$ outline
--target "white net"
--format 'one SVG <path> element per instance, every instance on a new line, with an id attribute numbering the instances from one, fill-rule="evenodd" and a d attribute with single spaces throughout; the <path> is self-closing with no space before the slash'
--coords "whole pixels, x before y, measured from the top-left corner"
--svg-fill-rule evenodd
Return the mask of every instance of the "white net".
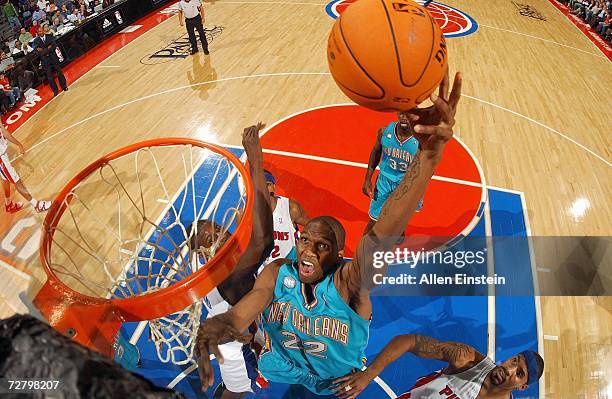
<path id="1" fill-rule="evenodd" d="M 66 207 L 53 232 L 52 250 L 49 256 L 49 262 L 57 277 L 70 288 L 85 295 L 103 298 L 127 298 L 166 288 L 194 273 L 213 257 L 222 243 L 220 236 L 234 232 L 238 223 L 237 214 L 244 211 L 245 201 L 243 177 L 237 167 L 225 156 L 209 149 L 190 145 L 173 145 L 143 148 L 108 162 L 77 184 L 63 201 Z M 202 313 L 202 301 L 194 297 L 194 303 L 185 309 L 149 322 L 150 333 L 161 361 L 182 364 L 192 362 L 195 337 Z M 221 232 L 208 248 L 194 252 L 193 243 L 201 220 L 209 220 Z M 129 342 L 134 343 L 139 338 L 134 334 Z M 143 323 L 137 331 L 143 332 Z"/>

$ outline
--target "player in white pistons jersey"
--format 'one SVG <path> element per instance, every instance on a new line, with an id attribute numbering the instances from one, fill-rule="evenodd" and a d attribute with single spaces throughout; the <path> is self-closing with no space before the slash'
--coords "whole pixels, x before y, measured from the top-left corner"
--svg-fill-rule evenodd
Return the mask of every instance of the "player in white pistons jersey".
<path id="1" fill-rule="evenodd" d="M 399 396 L 398 399 L 505 399 L 512 398 L 512 391 L 525 389 L 538 381 L 543 372 L 544 366 L 543 359 L 534 351 L 526 350 L 497 366 L 494 361 L 478 352 L 471 346 L 453 342 L 442 342 L 430 337 L 409 334 L 395 337 L 364 371 L 358 371 L 336 380 L 336 392 L 340 399 L 354 399 L 377 376 L 389 365 L 405 353 L 410 352 L 419 357 L 444 361 L 448 363 L 448 367 L 418 379 L 413 387 L 407 392 Z"/>
<path id="2" fill-rule="evenodd" d="M 281 258 L 295 258 L 295 248 L 297 230 L 296 225 L 305 226 L 310 220 L 302 207 L 297 201 L 281 196 L 276 196 L 276 179 L 272 173 L 267 170 L 263 170 L 270 195 L 271 206 L 273 210 L 274 238 L 274 249 L 264 264 L 267 264 L 274 260 Z"/>
<path id="3" fill-rule="evenodd" d="M 263 249 L 266 254 L 270 254 L 265 261 L 261 262 L 257 274 L 272 260 L 290 256 L 295 246 L 296 223 L 303 225 L 309 220 L 301 206 L 295 201 L 275 195 L 275 178 L 270 172 L 262 169 L 264 175 L 269 203 L 267 209 L 268 215 L 272 208 L 273 234 L 268 234 L 268 239 L 274 236 L 274 248 Z M 223 384 L 217 388 L 215 396 L 224 399 L 242 398 L 246 393 L 255 391 L 258 386 L 266 383 L 258 376 L 256 355 L 251 345 L 234 341 L 218 346 L 225 360 L 220 366 Z M 240 299 L 244 290 L 235 286 L 237 280 L 233 278 L 225 281 L 218 287 L 212 290 L 204 299 L 204 304 L 208 312 L 208 318 L 227 312 L 232 306 L 236 298 Z M 222 227 L 209 220 L 200 220 L 198 224 L 197 236 L 193 237 L 191 247 L 199 250 L 197 262 L 203 263 L 209 257 L 206 253 L 212 248 L 220 248 L 230 236 L 222 233 Z M 258 142 L 250 145 L 255 147 L 247 153 L 256 190 L 262 190 L 261 180 L 255 178 L 254 168 L 259 168 L 259 161 L 252 161 L 261 150 Z M 253 219 L 254 226 L 265 218 L 265 210 L 260 197 L 256 197 Z M 254 275 L 253 264 L 248 265 L 241 261 L 233 273 L 236 277 L 249 272 Z M 250 141 L 243 140 L 243 145 L 248 149 Z M 256 336 L 255 326 L 249 331 Z M 250 242 L 258 241 L 254 234 Z M 269 229 L 261 230 L 262 234 Z"/>
<path id="4" fill-rule="evenodd" d="M 42 212 L 46 211 L 50 208 L 52 203 L 49 201 L 40 201 L 32 197 L 22 180 L 13 167 L 9 159 L 7 151 L 9 142 L 18 146 L 21 154 L 25 154 L 25 149 L 22 143 L 20 142 L 0 123 L 0 178 L 2 182 L 5 199 L 5 209 L 7 213 L 14 213 L 22 209 L 24 205 L 20 202 L 13 202 L 11 196 L 11 184 L 15 186 L 17 190 L 34 208 L 38 212 Z"/>
<path id="5" fill-rule="evenodd" d="M 259 138 L 259 130 L 265 126 L 261 123 L 244 129 L 242 141 L 247 157 L 254 190 L 254 199 L 252 219 L 252 231 L 249 243 L 230 276 L 208 294 L 203 301 L 210 317 L 227 311 L 252 289 L 257 270 L 271 252 L 273 247 L 273 230 L 272 213 L 266 181 L 264 176 L 262 147 Z M 220 365 L 221 375 L 224 383 L 217 386 L 214 399 L 240 399 L 255 390 L 258 374 L 257 370 L 256 355 L 251 348 L 249 341 L 243 333 L 234 336 L 235 341 L 220 346 L 220 354 L 224 361 Z M 205 263 L 217 251 L 221 248 L 230 237 L 230 233 L 224 230 L 222 226 L 210 220 L 199 220 L 191 226 L 187 234 L 192 262 Z"/>

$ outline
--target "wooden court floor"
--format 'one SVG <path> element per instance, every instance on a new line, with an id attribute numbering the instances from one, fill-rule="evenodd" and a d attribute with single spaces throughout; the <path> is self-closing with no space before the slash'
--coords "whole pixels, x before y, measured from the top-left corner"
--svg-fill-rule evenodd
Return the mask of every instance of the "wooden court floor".
<path id="1" fill-rule="evenodd" d="M 313 0 L 285 1 L 216 1 L 206 4 L 207 25 L 223 26 L 223 31 L 211 44 L 211 56 L 198 55 L 155 65 L 144 65 L 140 61 L 185 33 L 173 16 L 99 64 L 27 121 L 15 134 L 30 150 L 13 163 L 34 193 L 41 197 L 53 197 L 69 178 L 97 157 L 119 147 L 148 138 L 181 136 L 238 145 L 242 128 L 259 120 L 271 123 L 296 112 L 323 105 L 348 102 L 328 74 L 325 52 L 327 35 L 333 21 L 324 11 L 325 3 Z M 464 88 L 455 131 L 481 162 L 488 185 L 524 192 L 532 234 L 544 236 L 606 236 L 611 234 L 612 160 L 611 118 L 612 66 L 606 57 L 547 0 L 524 0 L 546 16 L 546 22 L 521 16 L 510 0 L 448 0 L 444 3 L 469 13 L 479 24 L 477 33 L 448 40 L 451 72 L 463 72 Z M 541 302 L 546 368 L 545 398 L 612 398 L 612 297 L 541 297 Z M 20 308 L 16 295 L 30 285 L 29 296 L 33 295 L 45 277 L 35 256 L 25 264 L 23 275 L 1 267 L 2 295 L 7 315 Z"/>

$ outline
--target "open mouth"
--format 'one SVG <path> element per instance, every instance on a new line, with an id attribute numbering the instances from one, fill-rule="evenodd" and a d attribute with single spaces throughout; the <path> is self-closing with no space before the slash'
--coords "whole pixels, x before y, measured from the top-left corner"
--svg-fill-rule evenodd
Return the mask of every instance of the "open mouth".
<path id="1" fill-rule="evenodd" d="M 309 277 L 313 275 L 315 271 L 315 268 L 314 263 L 310 262 L 311 261 L 302 260 L 299 265 L 299 274 L 305 277 Z"/>

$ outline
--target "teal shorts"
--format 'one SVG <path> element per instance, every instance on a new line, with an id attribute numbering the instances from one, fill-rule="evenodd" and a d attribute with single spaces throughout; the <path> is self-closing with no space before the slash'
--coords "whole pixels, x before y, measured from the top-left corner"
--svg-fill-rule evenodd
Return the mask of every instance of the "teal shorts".
<path id="1" fill-rule="evenodd" d="M 369 216 L 372 220 L 377 221 L 381 211 L 387 199 L 399 185 L 401 181 L 396 182 L 390 179 L 381 173 L 378 176 L 369 209 Z M 416 210 L 416 213 L 420 211 L 423 205 L 423 201 L 420 200 Z"/>

